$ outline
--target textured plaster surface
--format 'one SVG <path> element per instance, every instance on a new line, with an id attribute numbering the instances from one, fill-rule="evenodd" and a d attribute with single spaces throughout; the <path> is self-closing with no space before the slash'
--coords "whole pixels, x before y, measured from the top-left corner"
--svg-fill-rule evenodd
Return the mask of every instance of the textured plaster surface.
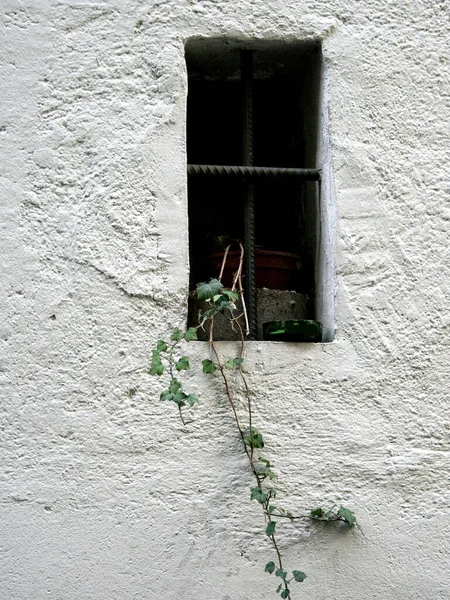
<path id="1" fill-rule="evenodd" d="M 247 502 L 251 481 L 225 401 L 218 386 L 193 369 L 188 385 L 202 398 L 193 423 L 183 430 L 167 406 L 157 402 L 162 383 L 146 373 L 151 346 L 172 325 L 184 325 L 188 262 L 184 123 L 186 91 L 184 43 L 195 35 L 282 40 L 323 38 L 328 147 L 323 149 L 333 181 L 337 230 L 331 259 L 336 265 L 336 338 L 332 344 L 306 345 L 252 343 L 247 356 L 248 377 L 255 394 L 255 421 L 265 433 L 267 454 L 277 466 L 281 503 L 303 511 L 327 500 L 341 502 L 357 513 L 363 534 L 307 525 L 286 526 L 280 539 L 287 567 L 304 570 L 309 577 L 295 589 L 295 598 L 314 600 L 439 600 L 449 599 L 449 441 L 448 396 L 450 302 L 449 285 L 449 84 L 450 7 L 445 1 L 333 0 L 148 1 L 132 0 L 2 0 L 0 42 L 2 50 L 0 97 L 1 268 L 0 379 L 2 392 L 1 551 L 0 597 L 9 600 L 240 600 L 275 597 L 273 580 L 262 569 L 272 557 L 257 507 Z M 202 359 L 208 349 L 200 342 L 192 350 Z"/>

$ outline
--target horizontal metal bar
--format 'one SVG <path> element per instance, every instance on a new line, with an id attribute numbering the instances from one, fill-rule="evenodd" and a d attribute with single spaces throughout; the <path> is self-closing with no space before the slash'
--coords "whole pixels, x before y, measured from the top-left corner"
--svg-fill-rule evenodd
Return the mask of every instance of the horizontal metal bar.
<path id="1" fill-rule="evenodd" d="M 187 170 L 188 174 L 194 176 L 229 176 L 258 177 L 291 177 L 309 181 L 320 181 L 320 171 L 315 169 L 290 168 L 270 167 L 238 166 L 229 166 L 188 164 Z"/>

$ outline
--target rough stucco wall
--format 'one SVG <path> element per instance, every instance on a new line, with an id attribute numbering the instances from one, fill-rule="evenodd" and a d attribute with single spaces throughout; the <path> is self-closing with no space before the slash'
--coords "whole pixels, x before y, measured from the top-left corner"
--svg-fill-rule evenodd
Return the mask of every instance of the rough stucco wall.
<path id="1" fill-rule="evenodd" d="M 253 343 L 247 357 L 250 383 L 256 392 L 255 418 L 266 437 L 267 453 L 276 465 L 283 504 L 306 509 L 328 499 L 344 503 L 358 514 L 364 533 L 328 531 L 316 526 L 286 526 L 282 541 L 287 567 L 306 571 L 309 578 L 295 589 L 295 597 L 313 600 L 436 600 L 450 597 L 448 570 L 448 482 L 449 430 L 447 411 L 449 296 L 448 230 L 449 96 L 449 8 L 447 2 L 306 1 L 107 1 L 3 0 L 0 42 L 3 50 L 0 124 L 2 227 L 1 345 L 2 423 L 2 525 L 0 597 L 13 600 L 218 599 L 274 598 L 273 580 L 261 571 L 273 554 L 263 535 L 258 507 L 247 502 L 251 482 L 224 398 L 196 371 L 189 383 L 202 399 L 193 423 L 183 433 L 174 415 L 157 401 L 161 382 L 145 374 L 152 343 L 172 325 L 183 325 L 188 276 L 184 126 L 186 87 L 183 42 L 196 35 L 292 40 L 321 36 L 324 43 L 332 163 L 337 202 L 337 338 L 332 344 L 315 346 Z M 201 359 L 207 348 L 197 343 L 195 351 Z"/>

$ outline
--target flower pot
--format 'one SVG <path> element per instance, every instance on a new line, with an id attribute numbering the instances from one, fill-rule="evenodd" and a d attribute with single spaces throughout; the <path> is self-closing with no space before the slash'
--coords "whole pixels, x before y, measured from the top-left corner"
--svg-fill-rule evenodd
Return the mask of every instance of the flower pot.
<path id="1" fill-rule="evenodd" d="M 256 284 L 257 288 L 263 288 L 283 290 L 295 290 L 298 288 L 301 270 L 301 264 L 299 255 L 290 253 L 257 249 L 256 252 Z M 223 284 L 227 287 L 232 286 L 233 275 L 237 270 L 239 265 L 240 253 L 236 251 L 228 252 L 227 260 L 222 279 Z M 207 257 L 208 265 L 208 269 L 211 277 L 218 277 L 223 259 L 223 253 L 216 253 Z"/>
<path id="2" fill-rule="evenodd" d="M 263 324 L 263 339 L 270 341 L 312 342 L 322 342 L 322 323 L 312 320 L 299 319 L 301 320 L 271 321 Z"/>

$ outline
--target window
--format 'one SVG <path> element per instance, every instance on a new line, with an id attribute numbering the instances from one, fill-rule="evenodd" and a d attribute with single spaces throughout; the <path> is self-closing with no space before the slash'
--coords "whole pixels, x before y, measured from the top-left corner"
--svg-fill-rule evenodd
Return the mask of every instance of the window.
<path id="1" fill-rule="evenodd" d="M 222 236 L 243 241 L 246 254 L 244 284 L 252 338 L 257 339 L 278 339 L 273 335 L 280 322 L 289 322 L 294 330 L 282 339 L 322 341 L 319 325 L 310 322 L 320 320 L 318 305 L 318 284 L 321 220 L 320 198 L 321 174 L 317 166 L 322 55 L 320 44 L 315 42 L 299 44 L 256 43 L 247 46 L 228 40 L 202 40 L 191 41 L 186 48 L 188 79 L 187 125 L 188 192 L 190 260 L 190 285 L 217 276 L 221 249 L 217 239 Z M 191 301 L 189 320 L 194 322 L 198 309 Z"/>

